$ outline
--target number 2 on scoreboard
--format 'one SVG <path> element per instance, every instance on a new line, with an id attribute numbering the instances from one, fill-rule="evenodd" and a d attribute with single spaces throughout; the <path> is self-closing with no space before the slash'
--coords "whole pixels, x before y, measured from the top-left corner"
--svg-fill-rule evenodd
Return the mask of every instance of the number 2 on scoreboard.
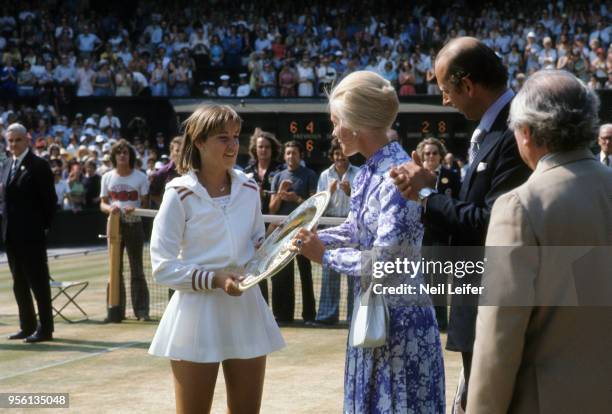
<path id="1" fill-rule="evenodd" d="M 439 121 L 437 125 L 438 133 L 443 134 L 447 132 L 447 126 L 445 121 Z M 421 134 L 429 134 L 430 132 L 430 122 L 426 120 L 422 122 Z"/>

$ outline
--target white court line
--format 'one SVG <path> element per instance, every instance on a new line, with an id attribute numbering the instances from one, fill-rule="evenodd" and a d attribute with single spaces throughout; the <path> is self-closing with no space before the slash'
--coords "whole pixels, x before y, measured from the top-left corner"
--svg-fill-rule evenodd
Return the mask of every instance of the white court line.
<path id="1" fill-rule="evenodd" d="M 74 358 L 50 364 L 6 376 L 0 377 L 0 381 L 2 381 L 13 378 L 23 375 L 32 373 L 40 371 L 46 369 L 51 368 L 78 361 L 97 356 L 133 346 L 143 342 L 133 342 L 129 343 L 119 346 L 115 347 L 107 348 L 101 351 L 89 354 L 84 355 Z"/>

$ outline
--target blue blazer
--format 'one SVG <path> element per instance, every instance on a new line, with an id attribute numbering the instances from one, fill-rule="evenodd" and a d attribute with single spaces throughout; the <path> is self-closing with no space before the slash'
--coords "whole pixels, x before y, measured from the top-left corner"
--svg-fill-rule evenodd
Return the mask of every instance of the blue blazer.
<path id="1" fill-rule="evenodd" d="M 444 231 L 450 236 L 450 245 L 458 247 L 453 250 L 454 260 L 482 260 L 487 230 L 493 204 L 498 197 L 524 183 L 532 172 L 521 159 L 513 132 L 507 126 L 510 104 L 507 104 L 499 113 L 489 132 L 485 136 L 481 148 L 467 172 L 457 198 L 448 197 L 443 194 L 432 194 L 427 201 L 427 207 L 423 217 L 425 227 L 433 229 L 437 233 Z M 453 295 L 448 332 L 447 350 L 471 352 L 474 340 L 477 303 L 475 296 Z M 471 283 L 473 287 L 481 282 L 478 277 L 466 277 L 462 279 L 453 278 L 453 284 Z M 458 246 L 478 246 L 480 247 L 463 249 Z"/>

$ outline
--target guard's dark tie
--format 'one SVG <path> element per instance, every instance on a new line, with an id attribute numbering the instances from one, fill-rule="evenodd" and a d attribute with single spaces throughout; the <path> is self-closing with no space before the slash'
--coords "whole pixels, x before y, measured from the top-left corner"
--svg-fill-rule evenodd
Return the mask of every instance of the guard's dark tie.
<path id="1" fill-rule="evenodd" d="M 10 172 L 9 174 L 8 183 L 10 183 L 14 176 L 15 176 L 17 168 L 17 160 L 13 160 Z"/>

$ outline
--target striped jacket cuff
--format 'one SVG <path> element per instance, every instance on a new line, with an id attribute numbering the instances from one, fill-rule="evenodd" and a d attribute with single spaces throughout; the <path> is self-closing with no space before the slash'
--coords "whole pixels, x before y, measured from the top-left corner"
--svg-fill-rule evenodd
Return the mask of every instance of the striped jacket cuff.
<path id="1" fill-rule="evenodd" d="M 192 282 L 192 290 L 196 291 L 213 290 L 213 278 L 215 273 L 211 271 L 207 271 L 200 269 L 194 269 L 191 276 Z"/>

